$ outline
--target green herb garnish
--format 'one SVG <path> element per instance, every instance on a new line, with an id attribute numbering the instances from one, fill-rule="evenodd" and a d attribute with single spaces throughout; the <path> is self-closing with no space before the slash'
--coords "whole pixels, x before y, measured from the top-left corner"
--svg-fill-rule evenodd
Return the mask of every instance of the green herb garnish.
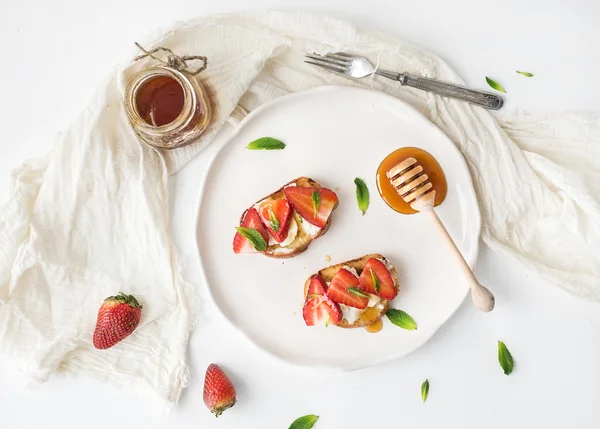
<path id="1" fill-rule="evenodd" d="M 312 200 L 314 215 L 316 217 L 318 213 L 319 207 L 320 209 L 321 199 L 320 191 L 316 190 L 313 193 L 311 198 Z"/>
<path id="2" fill-rule="evenodd" d="M 496 90 L 501 92 L 506 93 L 506 91 L 501 84 L 486 76 L 485 79 L 489 86 Z"/>
<path id="3" fill-rule="evenodd" d="M 369 298 L 369 294 L 357 287 L 350 287 L 346 290 L 352 294 L 358 297 L 367 298 Z"/>
<path id="4" fill-rule="evenodd" d="M 269 209 L 269 217 L 271 229 L 275 232 L 278 232 L 280 227 L 280 224 L 272 209 Z"/>
<path id="5" fill-rule="evenodd" d="M 289 429 L 311 429 L 319 417 L 315 415 L 306 415 L 297 419 L 290 425 Z"/>
<path id="6" fill-rule="evenodd" d="M 532 77 L 535 75 L 529 72 L 517 71 L 516 71 L 517 73 L 527 77 Z"/>
<path id="7" fill-rule="evenodd" d="M 405 312 L 401 310 L 394 309 L 390 309 L 385 313 L 390 322 L 399 327 L 408 330 L 417 330 L 417 325 L 413 318 Z"/>
<path id="8" fill-rule="evenodd" d="M 427 379 L 422 383 L 421 388 L 421 397 L 424 404 L 427 399 L 429 390 L 429 383 Z"/>
<path id="9" fill-rule="evenodd" d="M 253 141 L 246 146 L 247 149 L 252 150 L 282 150 L 287 146 L 281 141 L 271 137 L 263 137 Z"/>
<path id="10" fill-rule="evenodd" d="M 513 371 L 514 365 L 513 357 L 508 349 L 504 343 L 498 340 L 498 360 L 503 370 L 505 375 L 509 375 Z"/>
<path id="11" fill-rule="evenodd" d="M 243 227 L 237 227 L 236 230 L 244 237 L 249 241 L 256 250 L 261 252 L 267 250 L 267 244 L 262 236 L 256 229 Z"/>
<path id="12" fill-rule="evenodd" d="M 359 209 L 362 213 L 364 215 L 369 205 L 369 191 L 367 186 L 363 180 L 357 177 L 354 181 L 356 188 L 356 196 L 358 204 Z"/>
<path id="13" fill-rule="evenodd" d="M 370 269 L 370 273 L 375 291 L 376 294 L 379 294 L 380 286 L 379 280 L 373 270 L 374 269 Z"/>

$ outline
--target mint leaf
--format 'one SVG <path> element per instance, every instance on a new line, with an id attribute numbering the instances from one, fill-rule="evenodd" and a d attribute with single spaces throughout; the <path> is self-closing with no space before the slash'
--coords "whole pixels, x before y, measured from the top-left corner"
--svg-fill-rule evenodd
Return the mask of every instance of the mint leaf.
<path id="1" fill-rule="evenodd" d="M 369 298 L 369 297 L 368 293 L 364 292 L 364 291 L 357 287 L 350 287 L 346 290 L 352 294 L 356 296 L 365 298 Z"/>
<path id="2" fill-rule="evenodd" d="M 529 72 L 517 71 L 516 71 L 517 73 L 527 77 L 532 77 L 535 75 Z"/>
<path id="3" fill-rule="evenodd" d="M 304 416 L 299 418 L 294 421 L 289 427 L 289 429 L 311 429 L 319 417 L 315 415 L 306 415 Z"/>
<path id="4" fill-rule="evenodd" d="M 367 186 L 363 180 L 357 177 L 354 181 L 356 188 L 356 196 L 358 204 L 359 209 L 362 213 L 364 215 L 369 205 L 369 191 Z"/>
<path id="5" fill-rule="evenodd" d="M 429 390 L 429 383 L 427 379 L 422 383 L 421 388 L 421 397 L 424 404 L 427 399 Z"/>
<path id="6" fill-rule="evenodd" d="M 417 325 L 413 318 L 405 312 L 401 310 L 393 309 L 388 309 L 386 315 L 390 322 L 399 327 L 408 330 L 417 330 Z"/>
<path id="7" fill-rule="evenodd" d="M 496 90 L 501 92 L 506 93 L 506 90 L 497 82 L 486 76 L 485 79 L 489 86 Z"/>
<path id="8" fill-rule="evenodd" d="M 287 146 L 281 141 L 271 137 L 263 137 L 253 141 L 246 146 L 247 149 L 252 150 L 282 150 Z"/>
<path id="9" fill-rule="evenodd" d="M 513 371 L 514 365 L 513 357 L 508 349 L 504 343 L 498 340 L 498 359 L 501 366 L 503 370 L 505 375 L 509 375 Z"/>
<path id="10" fill-rule="evenodd" d="M 269 209 L 269 217 L 271 229 L 276 232 L 280 231 L 279 230 L 280 224 L 273 211 L 274 210 Z"/>
<path id="11" fill-rule="evenodd" d="M 319 191 L 315 190 L 312 195 L 312 200 L 314 215 L 316 218 L 321 202 L 321 196 Z"/>
<path id="12" fill-rule="evenodd" d="M 374 269 L 370 269 L 370 273 L 376 294 L 379 294 L 380 286 L 379 280 L 373 270 Z"/>
<path id="13" fill-rule="evenodd" d="M 267 250 L 267 244 L 262 236 L 256 229 L 243 227 L 236 227 L 236 230 L 245 238 L 249 241 L 256 250 L 261 252 Z"/>

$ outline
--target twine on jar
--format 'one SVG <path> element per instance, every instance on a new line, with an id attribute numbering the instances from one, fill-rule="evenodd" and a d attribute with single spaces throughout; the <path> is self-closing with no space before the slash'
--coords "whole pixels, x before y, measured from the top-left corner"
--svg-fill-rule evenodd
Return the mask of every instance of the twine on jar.
<path id="1" fill-rule="evenodd" d="M 149 57 L 162 63 L 179 71 L 186 72 L 192 75 L 196 75 L 207 69 L 207 57 L 203 56 L 180 56 L 176 54 L 170 49 L 162 47 L 158 47 L 150 51 L 148 51 L 142 47 L 139 43 L 135 42 L 135 44 L 143 53 L 134 58 L 134 62 L 144 58 Z M 202 63 L 200 66 L 194 69 L 189 67 L 187 63 L 189 61 L 201 61 Z M 167 57 L 166 61 L 153 55 L 159 51 L 163 51 L 167 53 Z"/>

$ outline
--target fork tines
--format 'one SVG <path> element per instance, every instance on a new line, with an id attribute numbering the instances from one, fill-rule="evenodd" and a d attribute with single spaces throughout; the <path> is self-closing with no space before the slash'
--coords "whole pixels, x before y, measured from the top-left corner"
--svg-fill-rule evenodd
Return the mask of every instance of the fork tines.
<path id="1" fill-rule="evenodd" d="M 344 74 L 348 72 L 352 64 L 352 56 L 348 54 L 339 52 L 322 55 L 314 54 L 305 54 L 305 63 L 318 66 L 331 71 Z"/>

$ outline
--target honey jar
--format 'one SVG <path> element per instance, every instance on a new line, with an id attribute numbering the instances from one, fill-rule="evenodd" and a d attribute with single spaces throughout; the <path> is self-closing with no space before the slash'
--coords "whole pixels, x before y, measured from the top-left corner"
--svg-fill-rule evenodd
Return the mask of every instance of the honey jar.
<path id="1" fill-rule="evenodd" d="M 130 122 L 136 132 L 142 140 L 156 148 L 173 149 L 187 145 L 197 141 L 209 125 L 211 116 L 211 107 L 207 93 L 201 82 L 194 75 L 183 70 L 169 65 L 162 65 L 144 69 L 132 77 L 127 86 L 125 94 L 125 108 Z"/>

